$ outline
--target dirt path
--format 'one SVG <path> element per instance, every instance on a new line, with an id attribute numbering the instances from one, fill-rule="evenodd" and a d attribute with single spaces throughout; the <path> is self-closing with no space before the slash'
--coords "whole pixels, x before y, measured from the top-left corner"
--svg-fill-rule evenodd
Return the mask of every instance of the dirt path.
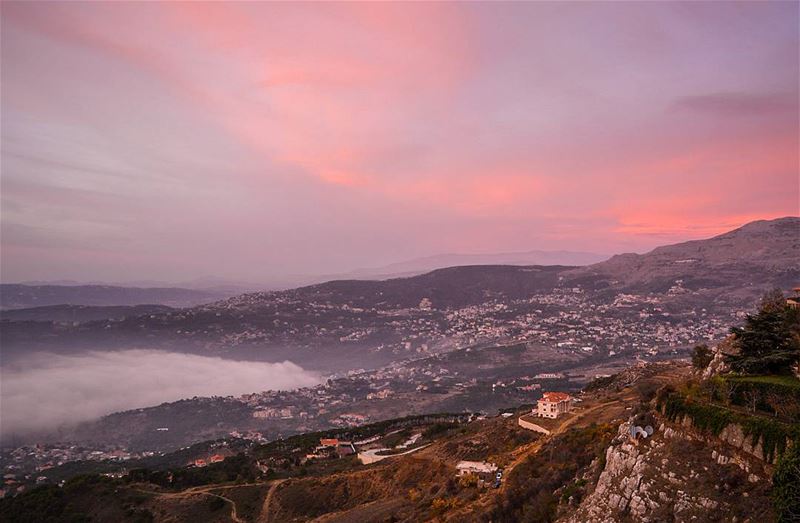
<path id="1" fill-rule="evenodd" d="M 234 523 L 248 523 L 240 518 L 239 519 L 236 504 L 233 500 L 220 494 L 211 491 L 219 489 L 219 487 L 201 488 L 195 487 L 176 493 L 157 493 L 150 491 L 136 489 L 137 491 L 145 493 L 154 494 L 159 497 L 167 499 L 179 499 L 197 495 L 202 495 L 220 498 L 231 506 L 231 511 L 230 515 L 231 519 Z"/>
<path id="2" fill-rule="evenodd" d="M 179 492 L 158 492 L 142 489 L 132 489 L 140 492 L 149 494 L 166 499 L 179 499 L 189 497 L 196 495 L 205 495 L 219 498 L 231 505 L 231 520 L 235 523 L 248 523 L 239 517 L 235 501 L 215 491 L 252 486 L 263 486 L 268 482 L 259 482 L 257 483 L 248 483 L 228 485 L 218 485 L 193 487 Z M 277 486 L 285 480 L 276 480 L 271 486 L 259 517 L 258 522 L 266 522 L 266 512 L 269 506 L 269 502 L 273 493 Z"/>
<path id="3" fill-rule="evenodd" d="M 236 503 L 231 499 L 216 493 L 208 492 L 202 492 L 202 494 L 217 497 L 227 502 L 231 505 L 231 518 L 234 523 L 247 523 L 238 517 Z"/>
<path id="4" fill-rule="evenodd" d="M 581 412 L 576 412 L 575 415 L 566 420 L 548 435 L 542 437 L 531 443 L 516 450 L 514 459 L 505 467 L 504 472 L 505 477 L 516 466 L 541 448 L 545 442 L 549 441 L 553 437 L 563 433 L 569 428 L 579 421 L 583 420 L 586 416 L 599 410 L 622 402 L 624 398 L 617 398 L 617 399 L 593 406 Z M 501 488 L 505 486 L 504 481 Z"/>
<path id="5" fill-rule="evenodd" d="M 270 506 L 273 496 L 279 485 L 287 481 L 284 479 L 280 479 L 273 482 L 263 502 L 261 511 L 257 520 L 257 523 L 268 523 L 269 519 L 269 510 Z"/>
<path id="6" fill-rule="evenodd" d="M 344 511 L 325 514 L 313 520 L 313 523 L 360 523 L 366 521 L 381 521 L 390 520 L 392 515 L 407 501 L 401 496 L 369 502 Z"/>

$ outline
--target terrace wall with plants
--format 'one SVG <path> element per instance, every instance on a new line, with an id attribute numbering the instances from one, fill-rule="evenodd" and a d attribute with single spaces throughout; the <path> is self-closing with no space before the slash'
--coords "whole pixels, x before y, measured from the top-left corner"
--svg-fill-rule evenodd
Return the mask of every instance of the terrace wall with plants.
<path id="1" fill-rule="evenodd" d="M 688 419 L 696 430 L 714 435 L 734 444 L 737 438 L 731 436 L 740 432 L 744 439 L 740 444 L 742 449 L 751 453 L 769 463 L 773 463 L 776 457 L 782 455 L 788 446 L 800 441 L 800 423 L 786 423 L 773 419 L 740 413 L 724 407 L 694 400 L 674 391 L 659 395 L 657 402 L 658 409 L 669 421 L 683 423 Z"/>
<path id="2" fill-rule="evenodd" d="M 751 411 L 760 411 L 778 416 L 786 420 L 795 420 L 800 419 L 800 380 L 790 376 L 718 376 L 708 381 L 712 400 L 735 405 L 743 407 Z"/>

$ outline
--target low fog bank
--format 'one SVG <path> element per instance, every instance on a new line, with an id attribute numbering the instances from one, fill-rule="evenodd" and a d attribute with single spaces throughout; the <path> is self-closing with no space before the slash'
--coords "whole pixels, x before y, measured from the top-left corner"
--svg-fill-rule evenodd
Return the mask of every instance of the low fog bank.
<path id="1" fill-rule="evenodd" d="M 318 384 L 322 378 L 290 362 L 274 363 L 226 360 L 219 358 L 150 350 L 127 350 L 112 352 L 90 352 L 69 356 L 39 353 L 0 368 L 0 435 L 23 434 L 42 431 L 93 419 L 113 412 L 149 406 L 195 396 L 215 396 L 237 395 L 270 389 L 290 389 Z"/>

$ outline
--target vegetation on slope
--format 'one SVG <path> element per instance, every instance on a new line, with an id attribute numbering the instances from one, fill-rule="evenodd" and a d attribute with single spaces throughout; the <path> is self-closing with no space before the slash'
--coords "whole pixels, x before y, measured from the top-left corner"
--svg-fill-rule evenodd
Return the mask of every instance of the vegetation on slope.
<path id="1" fill-rule="evenodd" d="M 602 462 L 606 449 L 616 432 L 616 428 L 608 424 L 603 424 L 570 431 L 551 440 L 537 453 L 531 456 L 514 468 L 506 479 L 506 486 L 501 496 L 497 499 L 490 515 L 491 520 L 499 523 L 506 522 L 547 522 L 555 520 L 559 502 L 563 496 L 567 500 L 571 496 L 575 502 L 580 501 L 585 483 L 576 477 L 596 459 Z"/>
<path id="2" fill-rule="evenodd" d="M 797 441 L 800 436 L 800 426 L 771 419 L 738 412 L 725 407 L 699 401 L 677 391 L 665 389 L 660 392 L 658 399 L 658 407 L 670 421 L 680 421 L 685 415 L 690 418 L 695 429 L 708 432 L 716 436 L 720 435 L 725 428 L 732 424 L 737 424 L 741 426 L 746 437 L 750 437 L 752 446 L 756 447 L 760 443 L 762 447 L 765 461 L 771 462 L 777 457 L 784 453 L 790 441 Z"/>
<path id="3" fill-rule="evenodd" d="M 727 357 L 733 371 L 745 374 L 768 374 L 773 375 L 790 374 L 792 366 L 800 362 L 800 309 L 789 306 L 781 291 L 776 289 L 766 294 L 763 298 L 759 310 L 754 314 L 747 315 L 744 326 L 731 328 L 731 332 L 734 336 L 734 344 L 740 353 Z"/>
<path id="4" fill-rule="evenodd" d="M 778 523 L 784 523 L 800 521 L 800 445 L 794 444 L 780 459 L 773 478 L 773 501 L 777 516 Z"/>
<path id="5" fill-rule="evenodd" d="M 44 523 L 59 522 L 80 523 L 92 521 L 124 521 L 134 523 L 148 523 L 153 521 L 153 515 L 141 505 L 148 499 L 147 495 L 132 491 L 123 491 L 118 488 L 120 481 L 98 476 L 78 476 L 66 482 L 63 487 L 48 485 L 38 487 L 22 495 L 3 500 L 0 504 L 0 521 L 23 523 Z"/>
<path id="6" fill-rule="evenodd" d="M 756 314 L 747 314 L 744 326 L 731 328 L 732 337 L 727 341 L 737 352 L 724 356 L 733 373 L 715 376 L 697 383 L 688 383 L 680 390 L 661 390 L 658 399 L 658 406 L 671 421 L 688 416 L 696 428 L 718 435 L 729 425 L 738 424 L 752 441 L 753 447 L 761 443 L 766 461 L 771 461 L 785 452 L 792 440 L 800 442 L 800 381 L 792 374 L 793 368 L 800 360 L 800 310 L 790 306 L 779 289 L 766 293 Z M 694 348 L 693 363 L 695 367 L 704 368 L 710 364 L 712 356 L 705 346 L 700 345 Z"/>

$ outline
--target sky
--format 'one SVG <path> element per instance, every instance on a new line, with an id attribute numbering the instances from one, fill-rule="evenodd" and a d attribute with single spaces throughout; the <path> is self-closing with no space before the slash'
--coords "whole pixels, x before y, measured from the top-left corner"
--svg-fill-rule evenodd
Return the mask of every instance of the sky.
<path id="1" fill-rule="evenodd" d="M 645 251 L 658 245 L 714 235 L 754 220 L 799 214 L 798 2 L 340 3 L 92 3 L 2 3 L 0 268 L 3 281 L 71 279 L 80 281 L 181 280 L 209 276 L 263 282 L 284 274 L 327 274 L 445 252 L 482 253 L 561 249 L 608 253 Z"/>

